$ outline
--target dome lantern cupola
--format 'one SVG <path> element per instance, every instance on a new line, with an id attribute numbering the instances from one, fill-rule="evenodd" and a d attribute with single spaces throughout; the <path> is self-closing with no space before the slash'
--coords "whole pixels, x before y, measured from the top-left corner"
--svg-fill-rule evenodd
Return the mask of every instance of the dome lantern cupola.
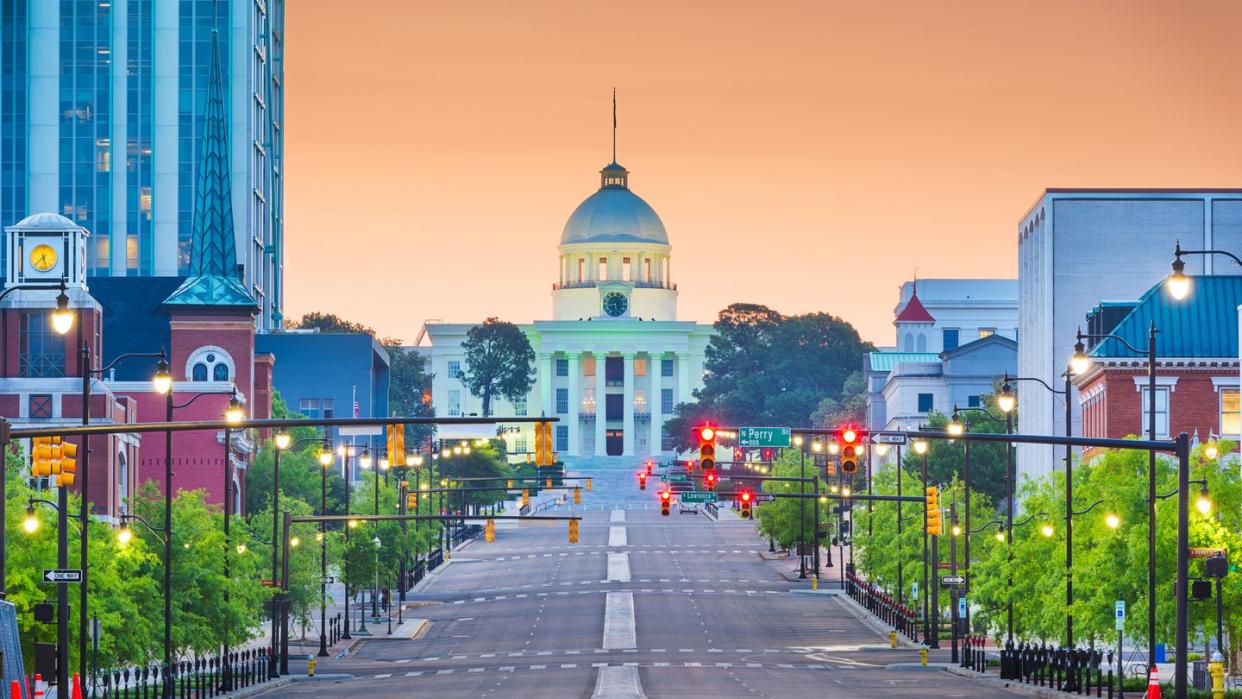
<path id="1" fill-rule="evenodd" d="M 628 189 L 628 171 L 614 160 L 600 171 L 601 179 L 601 188 L 615 188 Z"/>

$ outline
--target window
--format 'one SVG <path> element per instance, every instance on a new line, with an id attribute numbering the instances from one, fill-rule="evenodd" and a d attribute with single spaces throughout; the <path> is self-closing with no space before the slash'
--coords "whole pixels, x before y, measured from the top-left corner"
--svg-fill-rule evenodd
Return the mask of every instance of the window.
<path id="1" fill-rule="evenodd" d="M 968 397 L 968 407 L 980 407 L 981 403 L 980 395 L 972 395 Z"/>
<path id="2" fill-rule="evenodd" d="M 1169 436 L 1169 387 L 1157 387 L 1155 398 L 1155 410 L 1156 438 L 1166 440 Z M 1146 434 L 1150 413 L 1149 409 L 1151 402 L 1149 398 L 1149 389 L 1145 387 L 1141 389 L 1142 407 L 1142 430 L 1144 435 Z"/>
<path id="3" fill-rule="evenodd" d="M 447 362 L 448 369 L 447 369 L 449 378 L 461 378 L 462 371 L 461 370 L 461 362 L 456 360 L 451 360 Z"/>
<path id="4" fill-rule="evenodd" d="M 599 258 L 598 267 L 598 275 L 597 279 L 602 281 L 608 279 L 607 258 Z"/>
<path id="5" fill-rule="evenodd" d="M 671 451 L 676 447 L 674 438 L 670 435 L 666 425 L 662 425 L 661 434 L 661 451 Z"/>
<path id="6" fill-rule="evenodd" d="M 929 393 L 919 393 L 917 396 L 918 412 L 925 413 L 932 411 L 934 408 L 933 394 Z"/>
<path id="7" fill-rule="evenodd" d="M 647 413 L 648 409 L 646 395 L 645 391 L 642 389 L 635 389 L 634 394 L 634 413 Z"/>
<path id="8" fill-rule="evenodd" d="M 21 312 L 20 329 L 19 371 L 21 377 L 34 378 L 63 377 L 65 368 L 65 340 L 51 328 L 49 315 L 46 310 Z"/>
<path id="9" fill-rule="evenodd" d="M 622 257 L 622 279 L 627 281 L 631 280 L 631 258 L 627 257 Z"/>
<path id="10" fill-rule="evenodd" d="M 205 346 L 199 348 L 192 353 L 187 361 L 187 373 L 194 382 L 226 382 L 232 379 L 234 374 L 234 367 L 232 359 L 222 348 L 211 346 Z"/>
<path id="11" fill-rule="evenodd" d="M 527 416 L 528 411 L 527 402 L 527 397 L 523 396 L 513 402 L 514 415 L 520 417 Z"/>
<path id="12" fill-rule="evenodd" d="M 564 388 L 557 388 L 555 400 L 556 401 L 555 410 L 556 414 L 563 415 L 568 413 L 568 389 Z"/>
<path id="13" fill-rule="evenodd" d="M 451 417 L 456 417 L 461 415 L 461 394 L 460 390 L 448 390 L 448 415 Z"/>
<path id="14" fill-rule="evenodd" d="M 667 415 L 673 413 L 675 408 L 674 399 L 674 391 L 670 388 L 663 388 L 661 391 L 661 412 Z"/>
<path id="15" fill-rule="evenodd" d="M 568 377 L 568 359 L 561 358 L 555 360 L 555 375 L 558 377 Z"/>
<path id="16" fill-rule="evenodd" d="M 327 419 L 334 418 L 334 403 L 333 399 L 324 399 L 321 401 L 322 409 L 322 416 Z"/>
<path id="17" fill-rule="evenodd" d="M 582 375 L 585 377 L 594 377 L 596 372 L 596 359 L 594 355 L 583 355 L 581 362 L 582 368 Z"/>
<path id="18" fill-rule="evenodd" d="M 955 349 L 959 346 L 959 329 L 955 328 L 944 328 L 942 332 L 943 351 L 949 351 Z"/>
<path id="19" fill-rule="evenodd" d="M 1221 388 L 1220 393 L 1220 415 L 1219 432 L 1223 435 L 1237 435 L 1242 434 L 1242 399 L 1238 388 Z"/>
<path id="20" fill-rule="evenodd" d="M 52 394 L 31 394 L 29 397 L 28 410 L 28 417 L 32 419 L 48 419 L 53 417 L 52 398 Z"/>
<path id="21" fill-rule="evenodd" d="M 648 370 L 648 360 L 644 357 L 636 357 L 633 361 L 633 369 L 635 377 L 643 377 L 647 376 Z"/>
<path id="22" fill-rule="evenodd" d="M 514 443 L 514 454 L 524 454 L 527 450 L 527 438 L 525 433 L 520 432 L 515 436 Z"/>
<path id="23" fill-rule="evenodd" d="M 672 359 L 668 358 L 661 359 L 661 377 L 672 377 L 674 373 L 674 363 Z"/>
<path id="24" fill-rule="evenodd" d="M 557 425 L 555 433 L 555 447 L 557 452 L 565 452 L 569 450 L 569 433 L 568 426 L 564 425 Z"/>
<path id="25" fill-rule="evenodd" d="M 978 333 L 980 339 L 988 337 L 995 334 L 995 328 L 980 328 Z"/>
<path id="26" fill-rule="evenodd" d="M 318 399 L 300 399 L 298 406 L 298 412 L 302 415 L 309 418 L 318 418 L 322 416 L 321 409 L 321 401 Z"/>
<path id="27" fill-rule="evenodd" d="M 594 414 L 596 411 L 596 402 L 594 388 L 585 388 L 583 393 L 581 412 L 588 414 Z"/>
<path id="28" fill-rule="evenodd" d="M 215 365 L 212 371 L 213 375 L 213 381 L 229 381 L 229 374 L 227 365 L 220 363 Z"/>
<path id="29" fill-rule="evenodd" d="M 585 281 L 585 258 L 578 258 L 578 266 L 577 281 Z"/>
<path id="30" fill-rule="evenodd" d="M 192 371 L 192 381 L 199 382 L 206 382 L 208 375 L 208 369 L 206 364 L 202 362 L 194 364 Z"/>

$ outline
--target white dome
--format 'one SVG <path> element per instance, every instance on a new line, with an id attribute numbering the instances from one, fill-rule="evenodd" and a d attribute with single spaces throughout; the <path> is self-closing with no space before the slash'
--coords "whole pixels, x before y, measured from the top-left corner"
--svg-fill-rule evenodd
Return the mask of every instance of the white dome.
<path id="1" fill-rule="evenodd" d="M 601 171 L 603 186 L 580 204 L 570 216 L 563 230 L 560 245 L 584 243 L 649 243 L 669 245 L 667 234 L 661 219 L 648 203 L 628 189 L 628 171 L 612 162 Z"/>
<path id="2" fill-rule="evenodd" d="M 35 231 L 39 230 L 46 231 L 73 231 L 82 229 L 82 227 L 62 215 L 50 212 L 40 212 L 28 216 L 10 228 L 14 230 Z"/>

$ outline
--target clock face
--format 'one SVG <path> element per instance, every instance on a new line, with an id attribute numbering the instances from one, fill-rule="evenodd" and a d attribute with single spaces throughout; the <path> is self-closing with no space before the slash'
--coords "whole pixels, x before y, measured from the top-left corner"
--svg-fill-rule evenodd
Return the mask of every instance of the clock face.
<path id="1" fill-rule="evenodd" d="M 610 292 L 603 297 L 603 310 L 608 316 L 617 317 L 624 315 L 628 307 L 628 301 L 623 294 L 615 292 Z"/>
<path id="2" fill-rule="evenodd" d="M 54 248 L 47 244 L 39 244 L 30 252 L 30 261 L 32 266 L 35 270 L 43 272 L 49 270 L 56 265 L 57 258 L 57 254 Z"/>

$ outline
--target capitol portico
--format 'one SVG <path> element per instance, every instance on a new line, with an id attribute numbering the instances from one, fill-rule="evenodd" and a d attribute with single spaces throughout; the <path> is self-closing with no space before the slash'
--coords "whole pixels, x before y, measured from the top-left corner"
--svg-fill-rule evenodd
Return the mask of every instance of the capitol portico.
<path id="1" fill-rule="evenodd" d="M 629 189 L 629 172 L 614 161 L 600 170 L 600 188 L 574 210 L 563 229 L 558 250 L 558 278 L 552 285 L 552 319 L 521 325 L 536 354 L 536 380 L 531 394 L 519 401 L 493 400 L 494 415 L 559 417 L 554 431 L 556 451 L 568 456 L 657 456 L 673 451 L 663 426 L 677 403 L 693 401 L 693 391 L 702 386 L 704 352 L 713 331 L 711 326 L 677 319 L 677 288 L 671 279 L 671 247 L 664 225 L 651 206 Z M 467 368 L 461 346 L 472 324 L 428 323 L 423 330 L 432 343 L 426 348 L 433 379 L 432 401 L 438 416 L 480 414 L 481 404 L 458 377 Z M 507 435 L 511 452 L 526 452 L 533 446 L 533 429 L 525 427 Z"/>

